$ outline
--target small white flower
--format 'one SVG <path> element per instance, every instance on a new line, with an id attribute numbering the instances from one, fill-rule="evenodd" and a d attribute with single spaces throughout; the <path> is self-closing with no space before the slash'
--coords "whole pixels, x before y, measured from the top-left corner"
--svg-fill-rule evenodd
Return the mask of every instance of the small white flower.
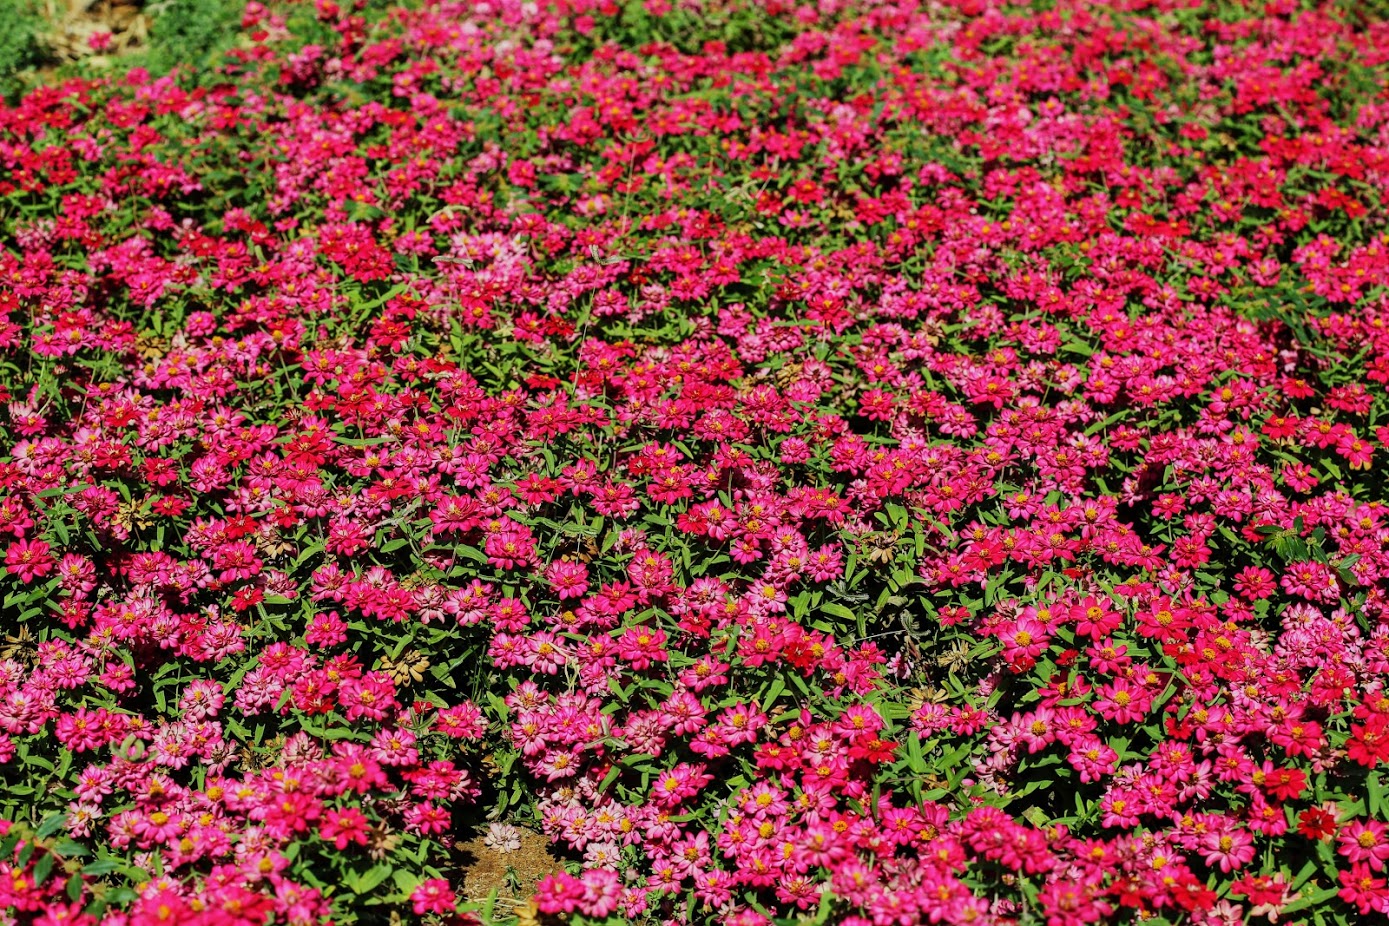
<path id="1" fill-rule="evenodd" d="M 496 851 L 506 853 L 517 851 L 521 848 L 521 834 L 518 828 L 509 824 L 495 822 L 489 825 L 488 832 L 484 839 L 484 845 Z"/>

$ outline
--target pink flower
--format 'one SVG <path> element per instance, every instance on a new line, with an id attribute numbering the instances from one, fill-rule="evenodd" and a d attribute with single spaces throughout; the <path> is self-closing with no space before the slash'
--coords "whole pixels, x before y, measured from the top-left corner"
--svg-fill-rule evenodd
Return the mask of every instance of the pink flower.
<path id="1" fill-rule="evenodd" d="M 582 597 L 588 589 L 588 570 L 582 563 L 555 561 L 546 568 L 546 579 L 561 600 Z"/>
<path id="2" fill-rule="evenodd" d="M 344 709 L 348 720 L 367 719 L 380 720 L 396 707 L 395 686 L 384 673 L 372 672 L 358 679 L 345 679 L 339 687 L 337 697 Z"/>
<path id="3" fill-rule="evenodd" d="M 1050 643 L 1050 638 L 1046 628 L 1039 622 L 1034 619 L 1022 617 L 1014 624 L 1005 628 L 998 636 L 1004 647 L 1002 655 L 1004 660 L 1013 665 L 1026 669 L 1035 664 L 1037 658 L 1046 651 Z"/>
<path id="4" fill-rule="evenodd" d="M 528 529 L 504 529 L 488 535 L 483 546 L 489 563 L 500 568 L 510 570 L 524 567 L 533 563 L 535 556 L 535 542 Z"/>
<path id="5" fill-rule="evenodd" d="M 1090 596 L 1080 602 L 1072 611 L 1071 616 L 1076 625 L 1076 634 L 1096 640 L 1100 640 L 1118 628 L 1123 617 L 1113 609 L 1109 600 Z"/>
<path id="6" fill-rule="evenodd" d="M 618 656 L 636 670 L 648 669 L 653 663 L 667 661 L 669 656 L 663 647 L 667 636 L 660 628 L 642 626 L 629 628 L 618 640 Z"/>
<path id="7" fill-rule="evenodd" d="M 1375 876 L 1371 867 L 1361 863 L 1352 864 L 1350 871 L 1343 870 L 1338 873 L 1338 879 L 1343 888 L 1337 894 L 1343 901 L 1356 907 L 1362 916 L 1373 912 L 1384 913 L 1389 912 L 1389 892 L 1386 888 L 1386 880 Z"/>
<path id="8" fill-rule="evenodd" d="M 1245 831 L 1237 829 L 1207 833 L 1200 841 L 1200 850 L 1203 854 L 1206 864 L 1228 873 L 1243 866 L 1253 859 L 1255 852 L 1252 838 Z"/>
<path id="9" fill-rule="evenodd" d="M 1386 860 L 1389 860 L 1389 839 L 1386 835 L 1386 825 L 1376 820 L 1352 820 L 1343 825 L 1338 835 L 1340 844 L 1339 853 L 1353 863 L 1366 863 L 1375 871 L 1384 870 Z"/>
<path id="10" fill-rule="evenodd" d="M 536 884 L 535 899 L 540 912 L 549 915 L 574 912 L 587 893 L 584 884 L 581 880 L 563 872 L 557 872 L 546 876 Z"/>
<path id="11" fill-rule="evenodd" d="M 1080 926 L 1103 921 L 1112 913 L 1112 906 L 1103 899 L 1104 895 L 1098 884 L 1073 882 L 1069 878 L 1048 883 L 1041 891 L 1038 898 L 1048 926 Z"/>
<path id="12" fill-rule="evenodd" d="M 368 820 L 358 809 L 349 807 L 341 810 L 333 809 L 326 812 L 319 825 L 319 834 L 323 839 L 332 843 L 341 852 L 351 843 L 366 845 L 368 841 Z"/>
<path id="13" fill-rule="evenodd" d="M 1119 678 L 1110 683 L 1096 688 L 1097 699 L 1094 703 L 1094 710 L 1105 718 L 1123 724 L 1136 722 L 1146 716 L 1152 696 L 1142 689 L 1138 688 L 1125 678 Z"/>
<path id="14" fill-rule="evenodd" d="M 451 913 L 455 910 L 457 903 L 456 896 L 445 879 L 433 878 L 425 881 L 415 888 L 410 896 L 414 913 L 420 915 L 431 913 L 440 914 Z"/>
<path id="15" fill-rule="evenodd" d="M 1072 767 L 1077 771 L 1082 782 L 1088 784 L 1101 781 L 1114 772 L 1118 759 L 1117 753 L 1102 741 L 1095 737 L 1089 735 L 1075 739 L 1071 744 L 1068 760 Z"/>
<path id="16" fill-rule="evenodd" d="M 314 615 L 305 633 L 305 641 L 311 645 L 327 648 L 343 644 L 347 639 L 347 626 L 336 611 Z"/>
<path id="17" fill-rule="evenodd" d="M 9 572 L 19 577 L 22 582 L 28 584 L 52 571 L 56 565 L 54 559 L 50 554 L 50 546 L 42 540 L 18 540 L 8 547 L 5 560 L 5 566 Z"/>

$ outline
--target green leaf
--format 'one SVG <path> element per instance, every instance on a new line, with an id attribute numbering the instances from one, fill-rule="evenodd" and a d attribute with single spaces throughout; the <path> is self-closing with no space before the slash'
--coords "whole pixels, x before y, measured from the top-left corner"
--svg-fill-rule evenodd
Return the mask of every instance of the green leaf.
<path id="1" fill-rule="evenodd" d="M 821 605 L 820 610 L 824 613 L 834 617 L 849 621 L 855 621 L 856 617 L 853 611 L 846 607 L 837 603 L 831 602 L 827 602 Z"/>
<path id="2" fill-rule="evenodd" d="M 926 763 L 919 734 L 914 731 L 907 738 L 907 754 L 908 766 L 912 772 L 919 775 L 927 773 L 928 769 Z"/>
<path id="3" fill-rule="evenodd" d="M 1295 892 L 1315 874 L 1317 870 L 1317 864 L 1313 861 L 1307 861 L 1290 884 L 1290 889 Z"/>
<path id="4" fill-rule="evenodd" d="M 50 852 L 46 852 L 38 860 L 35 864 L 33 870 L 33 879 L 35 886 L 43 884 L 54 867 L 55 861 L 55 856 Z"/>
<path id="5" fill-rule="evenodd" d="M 67 816 L 65 812 L 60 812 L 46 817 L 36 830 L 36 838 L 45 839 L 54 835 L 63 829 L 67 821 Z M 52 764 L 46 766 L 51 770 Z M 32 757 L 29 761 L 33 761 Z"/>
<path id="6" fill-rule="evenodd" d="M 786 689 L 786 683 L 779 675 L 771 684 L 761 706 L 764 712 L 768 712 L 777 699 Z"/>
<path id="7" fill-rule="evenodd" d="M 113 859 L 99 859 L 84 866 L 81 870 L 82 874 L 92 876 L 97 876 L 112 873 L 121 870 L 122 866 L 119 862 Z"/>
<path id="8" fill-rule="evenodd" d="M 392 878 L 395 884 L 402 894 L 409 895 L 421 882 L 421 878 L 402 869 L 394 871 Z"/>
<path id="9" fill-rule="evenodd" d="M 369 893 L 389 878 L 393 870 L 391 865 L 382 863 L 355 877 L 355 885 L 349 885 L 357 895 L 364 895 Z"/>
<path id="10" fill-rule="evenodd" d="M 1319 891 L 1304 895 L 1297 900 L 1284 907 L 1280 912 L 1280 917 L 1326 903 L 1339 895 L 1339 886 L 1330 886 Z"/>

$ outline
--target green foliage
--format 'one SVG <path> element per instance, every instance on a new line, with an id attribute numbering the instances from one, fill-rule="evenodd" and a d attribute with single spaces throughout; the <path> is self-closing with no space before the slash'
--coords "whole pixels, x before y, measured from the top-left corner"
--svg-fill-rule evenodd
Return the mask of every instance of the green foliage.
<path id="1" fill-rule="evenodd" d="M 195 73 L 208 68 L 222 54 L 234 46 L 243 5 L 235 0 L 163 0 L 148 7 L 153 19 L 147 65 L 152 71 L 163 72 L 179 67 Z"/>
<path id="2" fill-rule="evenodd" d="M 0 96 L 12 98 L 22 87 L 17 78 L 22 71 L 39 63 L 40 55 L 36 35 L 40 28 L 41 22 L 30 0 L 0 0 Z"/>

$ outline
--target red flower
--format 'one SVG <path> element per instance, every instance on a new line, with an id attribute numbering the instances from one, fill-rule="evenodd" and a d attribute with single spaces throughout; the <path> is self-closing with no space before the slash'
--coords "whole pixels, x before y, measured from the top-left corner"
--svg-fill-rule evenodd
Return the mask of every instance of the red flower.
<path id="1" fill-rule="evenodd" d="M 1321 806 L 1304 809 L 1298 816 L 1298 832 L 1309 839 L 1318 840 L 1324 839 L 1335 833 L 1338 821 L 1337 811 L 1332 807 Z"/>

